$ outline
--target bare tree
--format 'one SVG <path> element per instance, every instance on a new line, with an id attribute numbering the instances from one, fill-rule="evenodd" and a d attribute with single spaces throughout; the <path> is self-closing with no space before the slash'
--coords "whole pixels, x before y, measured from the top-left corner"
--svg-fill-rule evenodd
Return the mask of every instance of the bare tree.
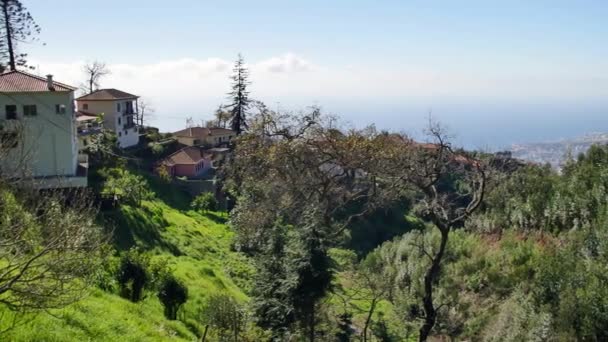
<path id="1" fill-rule="evenodd" d="M 422 306 L 424 311 L 422 315 L 423 323 L 420 329 L 419 340 L 426 341 L 436 323 L 439 306 L 433 300 L 434 287 L 441 275 L 441 265 L 445 254 L 450 232 L 463 225 L 465 220 L 482 204 L 485 191 L 487 176 L 483 162 L 463 152 L 455 152 L 448 140 L 444 129 L 438 124 L 431 122 L 428 129 L 428 133 L 432 140 L 428 143 L 416 143 L 407 137 L 400 135 L 392 135 L 393 149 L 388 152 L 390 162 L 385 164 L 385 179 L 401 190 L 418 194 L 416 210 L 419 216 L 432 223 L 439 231 L 441 239 L 438 248 L 433 251 L 421 246 L 422 251 L 430 259 L 430 265 L 424 274 Z"/>
<path id="2" fill-rule="evenodd" d="M 87 77 L 86 82 L 86 92 L 90 93 L 99 88 L 100 79 L 111 73 L 105 63 L 97 61 L 93 61 L 84 65 L 83 70 Z"/>
<path id="3" fill-rule="evenodd" d="M 149 122 L 150 119 L 154 117 L 155 109 L 146 98 L 142 98 L 139 100 L 138 107 L 138 113 L 136 113 L 136 117 L 137 123 L 141 128 L 143 128 L 145 124 Z"/>
<path id="4" fill-rule="evenodd" d="M 15 313 L 14 317 L 22 317 L 22 313 L 63 307 L 80 299 L 91 285 L 95 271 L 101 263 L 107 238 L 95 221 L 97 210 L 86 189 L 60 189 L 40 191 L 31 186 L 37 183 L 29 177 L 27 155 L 14 148 L 20 144 L 21 136 L 12 130 L 0 133 L 0 158 L 7 156 L 22 160 L 0 174 L 0 246 L 0 306 L 4 306 Z M 15 170 L 14 166 L 20 166 L 22 170 Z M 6 328 L 5 322 L 0 322 Z"/>
<path id="5" fill-rule="evenodd" d="M 186 127 L 189 128 L 195 127 L 194 121 L 192 117 L 188 117 L 187 119 L 186 117 Z"/>
<path id="6" fill-rule="evenodd" d="M 214 123 L 214 127 L 226 128 L 231 119 L 232 115 L 232 113 L 226 109 L 228 108 L 228 107 L 224 105 L 220 105 L 216 110 L 214 114 L 216 119 Z"/>

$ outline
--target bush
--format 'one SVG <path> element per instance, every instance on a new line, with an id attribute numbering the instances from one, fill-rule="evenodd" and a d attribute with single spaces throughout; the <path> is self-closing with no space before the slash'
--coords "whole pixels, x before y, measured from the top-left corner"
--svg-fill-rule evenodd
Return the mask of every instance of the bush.
<path id="1" fill-rule="evenodd" d="M 103 185 L 103 188 L 101 192 L 102 196 L 115 199 L 116 200 L 123 200 L 129 204 L 140 205 L 142 200 L 147 200 L 153 196 L 148 183 L 142 176 L 133 174 L 128 171 L 123 169 L 113 168 L 114 169 L 102 170 L 102 176 L 105 176 L 106 180 Z"/>
<path id="2" fill-rule="evenodd" d="M 205 213 L 209 211 L 213 211 L 217 210 L 218 203 L 213 194 L 209 192 L 207 192 L 199 195 L 192 200 L 191 206 L 194 210 L 201 211 Z"/>
<path id="3" fill-rule="evenodd" d="M 211 328 L 217 336 L 218 341 L 239 340 L 239 336 L 245 329 L 247 321 L 247 316 L 244 307 L 233 298 L 225 294 L 216 294 L 208 298 L 204 306 L 200 311 L 199 316 L 203 323 Z"/>
<path id="4" fill-rule="evenodd" d="M 148 284 L 150 280 L 150 276 L 147 269 L 149 264 L 149 258 L 135 250 L 131 250 L 124 254 L 121 260 L 117 276 L 117 278 L 120 288 L 120 295 L 124 298 L 128 299 L 133 302 L 137 302 L 143 299 L 144 289 Z"/>
<path id="5" fill-rule="evenodd" d="M 188 289 L 182 282 L 176 279 L 172 274 L 163 279 L 158 293 L 158 297 L 164 307 L 164 312 L 167 319 L 174 320 L 177 318 L 177 313 L 180 307 L 187 301 L 188 295 Z"/>

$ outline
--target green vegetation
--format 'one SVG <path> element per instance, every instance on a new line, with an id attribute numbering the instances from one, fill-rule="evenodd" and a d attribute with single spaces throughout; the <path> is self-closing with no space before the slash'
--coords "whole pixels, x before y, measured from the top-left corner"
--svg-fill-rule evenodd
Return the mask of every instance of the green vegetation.
<path id="1" fill-rule="evenodd" d="M 104 222 L 107 229 L 113 230 L 113 244 L 116 250 L 96 276 L 95 282 L 100 289 L 92 289 L 89 296 L 65 308 L 28 316 L 32 320 L 7 332 L 5 339 L 26 341 L 33 340 L 61 341 L 100 340 L 191 340 L 201 335 L 204 328 L 198 314 L 209 297 L 215 294 L 225 294 L 245 304 L 253 269 L 246 256 L 230 250 L 234 235 L 225 224 L 225 214 L 211 211 L 204 215 L 189 209 L 190 196 L 156 179 L 139 175 L 133 171 L 124 171 L 144 184 L 151 194 L 148 200 L 124 202 L 114 209 L 100 212 L 100 222 Z M 187 300 L 181 306 L 179 296 L 166 297 L 167 290 L 181 292 L 177 283 L 182 284 L 187 288 Z M 162 301 L 173 302 L 177 311 L 171 310 L 170 318 L 177 317 L 177 321 L 165 319 L 166 310 L 163 306 Z M 134 291 L 136 277 L 145 281 L 139 294 Z M 101 174 L 113 175 L 116 171 L 106 170 Z"/>
<path id="2" fill-rule="evenodd" d="M 236 144 L 233 158 L 220 175 L 222 184 L 237 201 L 232 213 L 218 212 L 214 195 L 206 192 L 193 198 L 165 179 L 140 170 L 141 161 L 123 158 L 112 146 L 114 138 L 106 135 L 91 149 L 96 165 L 91 174 L 92 197 L 60 192 L 32 192 L 19 190 L 8 183 L 0 183 L 0 238 L 3 242 L 0 266 L 9 278 L 0 278 L 0 325 L 3 339 L 19 341 L 141 340 L 266 341 L 423 341 L 430 339 L 489 341 L 607 340 L 608 292 L 605 275 L 608 262 L 608 146 L 595 146 L 576 160 L 569 160 L 560 174 L 546 166 L 524 164 L 508 158 L 453 150 L 439 130 L 433 131 L 437 144 L 416 144 L 406 137 L 368 129 L 341 132 L 325 122 L 317 109 L 303 117 L 276 114 L 266 109 L 250 123 L 255 134 L 242 134 Z M 95 198 L 102 209 L 96 212 L 90 198 Z M 278 132 L 267 131 L 271 120 Z"/>

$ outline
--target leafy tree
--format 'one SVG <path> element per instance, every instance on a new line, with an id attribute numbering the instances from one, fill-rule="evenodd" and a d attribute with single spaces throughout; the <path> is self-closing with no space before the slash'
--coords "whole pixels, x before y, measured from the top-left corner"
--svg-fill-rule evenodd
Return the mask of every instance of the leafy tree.
<path id="1" fill-rule="evenodd" d="M 149 265 L 149 258 L 145 255 L 136 250 L 130 250 L 122 256 L 117 276 L 118 283 L 119 283 L 121 296 L 135 302 L 142 300 L 144 295 L 144 289 L 148 286 L 149 288 L 151 280 L 148 269 Z"/>
<path id="2" fill-rule="evenodd" d="M 128 204 L 141 205 L 142 200 L 150 199 L 152 195 L 147 182 L 142 176 L 133 174 L 126 170 L 122 169 L 110 169 L 105 172 L 106 180 L 105 180 L 101 194 L 107 197 L 113 198 L 116 200 L 125 200 Z"/>
<path id="3" fill-rule="evenodd" d="M 231 117 L 230 121 L 231 129 L 239 135 L 248 128 L 247 121 L 247 112 L 250 104 L 249 93 L 246 87 L 250 84 L 248 80 L 249 72 L 245 65 L 243 57 L 239 54 L 234 66 L 232 78 L 232 89 L 229 95 L 232 103 L 228 106 L 231 108 Z"/>
<path id="4" fill-rule="evenodd" d="M 203 323 L 215 330 L 217 333 L 219 341 L 231 341 L 238 342 L 240 334 L 244 331 L 247 321 L 247 317 L 246 312 L 242 305 L 238 303 L 235 299 L 225 294 L 216 294 L 210 296 L 207 300 L 199 315 Z"/>
<path id="5" fill-rule="evenodd" d="M 160 300 L 164 307 L 165 316 L 171 320 L 175 320 L 180 307 L 188 300 L 188 288 L 180 281 L 176 279 L 173 275 L 168 275 L 162 281 L 158 294 Z"/>
<path id="6" fill-rule="evenodd" d="M 31 15 L 19 0 L 0 0 L 0 9 L 2 17 L 0 21 L 0 29 L 2 40 L 0 44 L 0 55 L 3 60 L 8 59 L 8 65 L 11 70 L 16 70 L 17 66 L 25 66 L 27 54 L 22 53 L 17 53 L 17 44 L 23 42 L 27 43 L 32 41 L 34 36 L 40 33 L 40 28 L 35 22 Z"/>
<path id="7" fill-rule="evenodd" d="M 275 339 L 281 339 L 283 334 L 288 330 L 295 321 L 293 302 L 292 298 L 296 279 L 296 275 L 287 262 L 287 251 L 291 240 L 288 236 L 290 227 L 278 223 L 270 229 L 273 230 L 268 242 L 256 259 L 257 270 L 254 280 L 252 295 L 252 302 L 253 316 L 259 326 L 266 329 L 273 331 Z"/>
<path id="8" fill-rule="evenodd" d="M 277 115 L 267 112 L 262 119 L 254 118 L 255 128 L 237 144 L 234 161 L 228 169 L 228 186 L 238 198 L 231 220 L 238 233 L 237 244 L 240 249 L 254 255 L 263 251 L 262 256 L 270 250 L 264 246 L 274 238 L 276 223 L 286 224 L 294 230 L 286 236 L 290 242 L 285 261 L 293 272 L 284 279 L 284 291 L 274 291 L 275 299 L 266 301 L 269 305 L 283 300 L 286 293 L 289 305 L 293 310 L 295 320 L 304 326 L 309 340 L 315 339 L 316 309 L 318 302 L 330 289 L 333 267 L 327 251 L 343 238 L 349 225 L 382 201 L 381 193 L 374 180 L 380 168 L 383 140 L 378 138 L 374 128 L 358 131 L 349 131 L 344 134 L 336 130 L 334 119 L 322 117 L 317 107 L 311 113 L 303 115 Z M 283 305 L 275 310 L 267 309 L 268 313 L 284 310 Z M 262 124 L 264 129 L 258 129 L 258 124 Z"/>
<path id="9" fill-rule="evenodd" d="M 209 192 L 204 192 L 195 197 L 191 204 L 192 209 L 200 211 L 204 213 L 217 210 L 218 203 L 213 193 Z"/>

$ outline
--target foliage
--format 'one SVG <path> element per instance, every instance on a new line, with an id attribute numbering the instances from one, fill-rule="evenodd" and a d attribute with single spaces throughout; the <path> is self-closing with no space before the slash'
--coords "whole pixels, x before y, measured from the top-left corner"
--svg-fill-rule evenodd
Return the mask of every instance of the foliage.
<path id="1" fill-rule="evenodd" d="M 144 295 L 144 289 L 146 286 L 150 287 L 150 277 L 148 269 L 149 265 L 149 258 L 145 255 L 136 250 L 131 250 L 124 254 L 121 260 L 117 275 L 117 279 L 120 286 L 120 292 L 121 296 L 135 302 L 142 300 Z"/>
<path id="2" fill-rule="evenodd" d="M 205 213 L 211 211 L 217 210 L 218 203 L 213 193 L 209 192 L 205 192 L 200 194 L 194 198 L 191 204 L 192 209 Z"/>
<path id="3" fill-rule="evenodd" d="M 249 92 L 246 87 L 250 84 L 248 80 L 249 72 L 245 64 L 243 57 L 239 54 L 233 69 L 233 75 L 231 76 L 232 84 L 232 89 L 229 94 L 231 102 L 229 106 L 231 113 L 230 124 L 232 129 L 238 136 L 248 128 L 247 119 L 247 112 L 250 105 Z"/>
<path id="4" fill-rule="evenodd" d="M 20 0 L 4 0 L 0 2 L 0 14 L 2 17 L 0 21 L 0 30 L 1 34 L 0 47 L 0 61 L 2 64 L 2 72 L 7 64 L 11 70 L 16 70 L 17 66 L 26 66 L 26 62 L 27 54 L 17 52 L 19 43 L 29 43 L 35 40 L 35 36 L 40 33 L 40 29 L 29 12 L 25 7 Z"/>
<path id="5" fill-rule="evenodd" d="M 0 306 L 18 313 L 63 307 L 80 299 L 86 292 L 95 276 L 95 271 L 102 261 L 105 250 L 105 238 L 100 228 L 94 222 L 95 210 L 88 195 L 79 190 L 69 192 L 51 191 L 42 193 L 25 188 L 23 183 L 18 190 L 0 180 L 0 275 Z"/>
<path id="6" fill-rule="evenodd" d="M 168 319 L 173 320 L 177 319 L 177 314 L 181 306 L 187 301 L 188 295 L 188 290 L 186 286 L 172 275 L 164 277 L 160 285 L 158 296 L 165 309 L 165 315 Z"/>
<path id="7" fill-rule="evenodd" d="M 216 331 L 219 341 L 240 341 L 239 336 L 245 329 L 247 321 L 247 314 L 244 307 L 233 298 L 225 294 L 217 294 L 209 297 L 200 312 L 200 316 L 202 321 Z"/>
<path id="8" fill-rule="evenodd" d="M 102 196 L 127 203 L 135 205 L 141 205 L 142 201 L 152 197 L 152 193 L 146 180 L 142 176 L 134 174 L 124 169 L 115 169 L 103 170 L 102 173 L 106 178 L 101 192 Z"/>

